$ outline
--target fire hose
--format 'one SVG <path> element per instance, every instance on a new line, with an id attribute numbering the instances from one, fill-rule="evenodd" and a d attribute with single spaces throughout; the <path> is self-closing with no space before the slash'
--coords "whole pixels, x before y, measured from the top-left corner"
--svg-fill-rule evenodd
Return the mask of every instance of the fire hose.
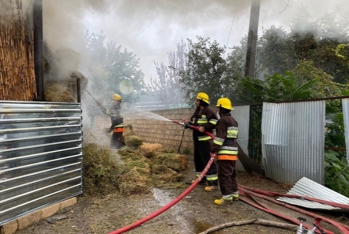
<path id="1" fill-rule="evenodd" d="M 194 189 L 201 180 L 206 174 L 208 170 L 213 162 L 216 155 L 211 153 L 211 156 L 209 161 L 204 169 L 200 175 L 191 186 L 190 186 L 181 194 L 176 198 L 163 207 L 148 216 L 141 219 L 130 225 L 126 226 L 122 228 L 109 233 L 110 234 L 118 234 L 126 232 L 142 224 L 159 215 L 170 208 L 181 200 Z M 194 130 L 199 130 L 199 127 L 191 125 L 186 125 L 182 123 L 176 121 L 172 121 L 172 122 Z M 213 140 L 214 136 L 212 133 L 205 131 L 204 133 L 211 137 Z"/>
<path id="2" fill-rule="evenodd" d="M 265 191 L 241 185 L 239 185 L 239 193 L 245 197 L 240 197 L 240 199 L 249 204 L 257 208 L 274 215 L 295 223 L 299 224 L 299 221 L 279 213 L 272 209 L 264 206 L 257 201 L 257 200 L 252 197 L 258 197 L 274 203 L 276 204 L 309 216 L 320 219 L 323 221 L 328 223 L 336 227 L 340 230 L 345 234 L 349 234 L 349 226 L 335 221 L 331 219 L 322 216 L 296 207 L 276 200 L 272 197 L 276 197 L 280 196 L 284 197 L 297 198 L 330 205 L 337 207 L 348 209 L 349 207 L 348 205 L 332 202 L 330 202 L 318 199 L 296 195 L 284 194 L 277 193 L 273 192 Z M 329 231 L 325 229 L 325 233 L 334 233 Z M 251 202 L 252 199 L 255 202 Z"/>
<path id="3" fill-rule="evenodd" d="M 244 196 L 239 197 L 243 201 L 259 209 L 284 219 L 297 224 L 300 224 L 300 221 L 280 213 L 276 211 L 269 207 L 265 206 L 252 197 L 258 197 L 274 203 L 296 211 L 313 217 L 324 221 L 336 227 L 340 230 L 345 234 L 349 234 L 349 226 L 343 224 L 322 216 L 313 213 L 290 205 L 285 204 L 274 199 L 271 197 L 282 196 L 295 198 L 299 198 L 319 202 L 325 204 L 336 206 L 342 208 L 348 208 L 348 205 L 345 205 L 337 203 L 329 202 L 313 198 L 304 197 L 295 195 L 283 194 L 273 192 L 265 191 L 247 187 L 239 184 L 239 193 Z M 110 234 L 117 234 L 126 232 L 142 224 L 159 215 L 170 208 L 176 204 L 194 189 L 201 180 L 206 174 L 209 168 L 214 161 L 215 155 L 211 153 L 211 157 L 208 163 L 203 171 L 193 184 L 189 187 L 181 194 L 176 198 L 166 205 L 148 216 L 130 225 L 109 233 Z M 171 122 L 184 126 L 186 128 L 190 128 L 198 131 L 199 127 L 182 123 L 175 121 Z M 213 140 L 214 136 L 212 133 L 205 131 L 204 133 L 211 137 Z M 327 234 L 334 233 L 328 230 L 323 229 Z M 310 226 L 303 224 L 303 225 L 310 230 Z"/>

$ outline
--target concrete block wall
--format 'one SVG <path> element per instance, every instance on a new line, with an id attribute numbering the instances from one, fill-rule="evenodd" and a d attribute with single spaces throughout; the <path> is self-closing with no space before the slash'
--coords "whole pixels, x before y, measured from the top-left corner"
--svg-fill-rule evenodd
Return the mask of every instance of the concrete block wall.
<path id="1" fill-rule="evenodd" d="M 177 150 L 180 144 L 183 132 L 183 126 L 172 123 L 170 120 L 182 121 L 183 118 L 189 119 L 194 111 L 194 108 L 182 108 L 180 109 L 176 109 L 148 111 L 133 113 L 128 113 L 124 114 L 124 122 L 126 125 L 130 124 L 133 128 L 133 132 L 138 136 L 142 138 L 144 142 L 151 143 L 157 143 L 161 144 L 166 148 Z M 105 128 L 110 127 L 110 118 L 103 116 L 99 117 L 95 117 L 92 131 L 96 138 L 101 139 L 105 136 Z M 185 129 L 181 148 L 181 153 L 185 150 L 189 150 L 190 154 L 193 154 L 192 130 Z"/>

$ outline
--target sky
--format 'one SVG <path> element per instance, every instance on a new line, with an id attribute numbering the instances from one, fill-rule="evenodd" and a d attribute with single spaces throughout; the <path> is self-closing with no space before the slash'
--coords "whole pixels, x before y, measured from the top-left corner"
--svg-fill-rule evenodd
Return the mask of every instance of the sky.
<path id="1" fill-rule="evenodd" d="M 54 51 L 65 46 L 78 51 L 82 51 L 82 43 L 85 30 L 87 29 L 91 32 L 98 32 L 103 31 L 106 36 L 106 41 L 113 40 L 119 45 L 135 53 L 140 60 L 140 67 L 144 73 L 146 82 L 150 77 L 157 78 L 154 62 L 167 64 L 167 53 L 175 51 L 178 43 L 182 40 L 186 42 L 188 38 L 196 42 L 196 36 L 208 37 L 222 45 L 229 47 L 239 44 L 242 37 L 246 36 L 248 31 L 251 0 L 58 0 L 43 0 L 44 30 L 44 39 Z M 341 7 L 349 8 L 346 0 L 261 0 L 259 33 L 273 25 L 283 27 L 287 30 L 295 17 L 299 14 L 300 7 L 305 6 L 313 16 L 318 16 L 334 9 L 336 5 L 341 4 Z M 0 12 L 8 12 L 8 0 L 0 0 Z M 33 3 L 33 0 L 22 0 L 24 8 Z"/>

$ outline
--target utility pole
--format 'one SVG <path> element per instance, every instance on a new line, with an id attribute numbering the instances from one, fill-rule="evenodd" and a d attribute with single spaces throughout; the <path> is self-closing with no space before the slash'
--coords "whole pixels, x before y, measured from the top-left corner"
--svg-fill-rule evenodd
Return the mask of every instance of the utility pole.
<path id="1" fill-rule="evenodd" d="M 36 101 L 43 101 L 44 99 L 44 81 L 43 74 L 44 76 L 43 63 L 43 21 L 42 4 L 42 0 L 34 0 L 33 9 L 33 15 L 34 37 L 34 56 L 35 74 L 37 93 Z"/>
<path id="2" fill-rule="evenodd" d="M 245 76 L 248 76 L 252 78 L 256 78 L 255 77 L 256 53 L 258 36 L 258 31 L 259 17 L 261 0 L 251 0 L 251 6 L 250 19 L 248 36 L 247 49 L 246 59 L 245 70 Z"/>

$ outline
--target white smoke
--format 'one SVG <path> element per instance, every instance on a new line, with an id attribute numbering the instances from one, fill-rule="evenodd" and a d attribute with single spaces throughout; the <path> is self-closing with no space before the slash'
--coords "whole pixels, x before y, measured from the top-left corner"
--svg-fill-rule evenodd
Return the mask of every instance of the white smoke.
<path id="1" fill-rule="evenodd" d="M 217 40 L 220 45 L 231 47 L 238 44 L 243 36 L 247 36 L 251 1 L 233 0 L 179 0 L 173 1 L 167 0 L 60 0 L 43 0 L 44 39 L 54 51 L 60 48 L 68 47 L 80 53 L 83 51 L 84 31 L 89 28 L 91 32 L 99 32 L 103 30 L 109 40 L 114 40 L 119 45 L 135 53 L 140 59 L 141 68 L 145 73 L 145 80 L 151 76 L 156 77 L 156 72 L 153 62 L 167 62 L 167 52 L 176 50 L 176 44 L 189 38 L 195 41 L 195 36 L 209 37 L 213 40 Z M 272 25 L 283 27 L 287 30 L 297 15 L 301 14 L 299 10 L 301 6 L 306 7 L 314 18 L 318 18 L 324 14 L 334 10 L 336 6 L 348 11 L 349 7 L 346 0 L 334 0 L 330 1 L 322 0 L 261 0 L 259 31 L 260 34 L 263 28 L 268 28 Z M 0 0 L 0 14 L 8 13 L 11 6 L 9 0 Z M 25 9 L 35 0 L 22 0 Z M 339 20 L 345 16 L 338 15 Z"/>

